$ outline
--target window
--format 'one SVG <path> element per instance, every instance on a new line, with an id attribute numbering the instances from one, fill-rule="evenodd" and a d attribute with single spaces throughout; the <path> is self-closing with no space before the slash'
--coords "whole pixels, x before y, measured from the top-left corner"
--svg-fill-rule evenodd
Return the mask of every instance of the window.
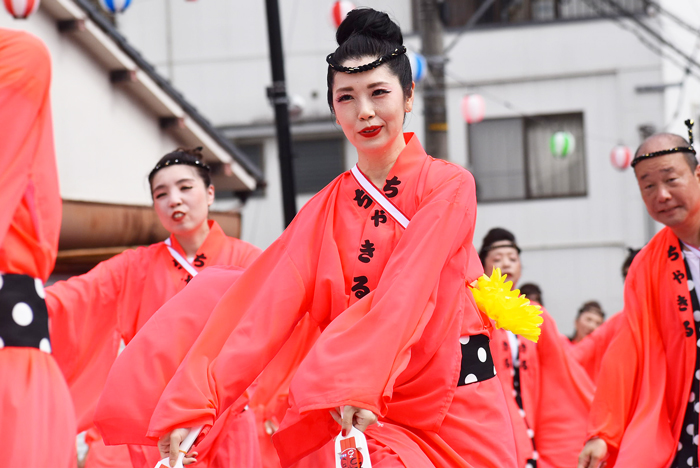
<path id="1" fill-rule="evenodd" d="M 647 0 L 614 0 L 622 10 L 612 7 L 609 2 L 602 0 L 493 0 L 492 4 L 487 8 L 476 22 L 477 25 L 496 24 L 506 24 L 532 22 L 541 22 L 599 17 L 620 16 L 623 10 L 635 14 L 644 14 Z M 487 0 L 445 0 L 441 3 L 443 24 L 448 28 L 457 28 L 465 25 Z M 413 12 L 414 30 L 418 31 L 421 0 L 413 0 Z"/>
<path id="2" fill-rule="evenodd" d="M 583 117 L 581 113 L 538 116 L 520 118 L 492 119 L 468 126 L 470 166 L 476 180 L 478 201 L 499 201 L 559 197 L 586 196 L 585 152 L 584 143 Z M 575 140 L 575 147 L 572 153 L 564 157 L 554 157 L 550 150 L 550 139 L 554 133 L 560 131 L 571 132 Z"/>
<path id="3" fill-rule="evenodd" d="M 296 192 L 300 194 L 316 193 L 344 171 L 344 140 L 336 137 L 327 137 L 327 138 L 295 140 L 293 144 L 293 158 Z"/>

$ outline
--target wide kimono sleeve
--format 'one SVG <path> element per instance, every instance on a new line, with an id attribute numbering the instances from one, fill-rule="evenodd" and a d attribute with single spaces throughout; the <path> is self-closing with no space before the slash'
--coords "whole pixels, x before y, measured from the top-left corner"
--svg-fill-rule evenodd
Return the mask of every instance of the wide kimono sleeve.
<path id="1" fill-rule="evenodd" d="M 0 30 L 0 109 L 13 111 L 0 113 L 0 188 L 0 207 L 0 245 L 2 245 L 11 223 L 16 209 L 22 199 L 29 184 L 36 156 L 44 137 L 49 138 L 52 145 L 51 119 L 46 119 L 48 128 L 42 128 L 38 125 L 47 100 L 50 80 L 50 58 L 45 46 L 39 40 L 28 34 L 11 31 L 11 35 Z M 51 168 L 55 179 L 55 161 Z M 50 155 L 53 159 L 53 147 Z"/>
<path id="2" fill-rule="evenodd" d="M 567 345 L 561 341 L 555 322 L 546 311 L 542 314 L 544 321 L 541 328 L 542 333 L 536 347 L 539 359 L 540 377 L 539 397 L 536 422 L 534 429 L 538 453 L 543 464 L 555 467 L 571 467 L 576 466 L 579 453 L 585 442 L 587 420 L 595 390 L 594 384 L 582 366 L 569 355 Z"/>
<path id="3" fill-rule="evenodd" d="M 642 268 L 631 270 L 625 285 L 625 304 L 617 334 L 611 343 L 602 361 L 588 423 L 588 438 L 599 437 L 605 441 L 614 457 L 619 447 L 637 402 L 640 361 L 644 353 L 641 347 L 640 337 L 635 331 L 635 308 L 641 307 L 640 298 L 644 300 L 642 275 L 636 275 Z"/>
<path id="4" fill-rule="evenodd" d="M 94 409 L 107 377 L 109 370 L 117 356 L 120 342 L 119 322 L 124 319 L 123 314 L 130 309 L 128 300 L 140 300 L 148 264 L 143 258 L 144 248 L 137 251 L 129 250 L 99 264 L 88 273 L 59 282 L 46 288 L 46 301 L 50 319 L 50 332 L 53 356 L 64 374 L 74 400 L 79 431 L 89 428 L 92 424 Z"/>
<path id="5" fill-rule="evenodd" d="M 569 350 L 571 355 L 586 371 L 591 379 L 595 382 L 599 374 L 603 359 L 612 341 L 616 335 L 621 325 L 625 319 L 623 313 L 619 313 L 610 318 L 593 332 L 578 343 L 571 346 Z"/>
<path id="6" fill-rule="evenodd" d="M 282 346 L 306 311 L 308 285 L 290 256 L 284 236 L 267 249 L 225 293 L 212 312 L 207 323 L 163 393 L 151 419 L 148 436 L 156 439 L 173 428 L 203 425 L 211 426 L 217 417 L 240 398 Z M 297 219 L 293 225 L 313 225 L 315 219 Z M 314 255 L 305 250 L 304 254 Z"/>

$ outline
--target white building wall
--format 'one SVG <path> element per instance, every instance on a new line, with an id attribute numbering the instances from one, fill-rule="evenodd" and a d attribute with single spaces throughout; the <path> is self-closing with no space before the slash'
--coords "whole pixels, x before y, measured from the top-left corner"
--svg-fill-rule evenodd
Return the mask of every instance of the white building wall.
<path id="1" fill-rule="evenodd" d="M 542 285 L 546 305 L 563 331 L 569 332 L 575 311 L 585 300 L 598 299 L 609 314 L 622 308 L 622 284 L 620 267 L 628 246 L 641 247 L 657 229 L 646 215 L 631 171 L 619 172 L 611 167 L 608 154 L 616 144 L 625 144 L 633 149 L 639 144 L 639 125 L 664 126 L 664 93 L 638 93 L 635 88 L 664 81 L 661 59 L 639 43 L 634 36 L 610 21 L 589 20 L 554 24 L 486 28 L 464 34 L 448 57 L 448 107 L 450 159 L 468 168 L 467 131 L 458 108 L 464 93 L 481 92 L 487 103 L 487 118 L 583 111 L 585 134 L 587 190 L 586 197 L 479 204 L 475 236 L 477 249 L 489 227 L 500 226 L 513 230 L 523 248 L 523 282 L 532 281 Z M 264 2 L 231 2 L 227 0 L 200 2 L 171 2 L 172 47 L 167 46 L 164 0 L 137 1 L 119 20 L 120 29 L 162 72 L 171 73 L 175 85 L 219 126 L 271 124 L 273 113 L 264 91 L 270 82 Z M 281 1 L 288 93 L 300 96 L 305 102 L 303 120 L 330 120 L 326 100 L 326 55 L 335 49 L 334 31 L 327 19 L 331 0 L 298 0 L 293 2 Z M 265 171 L 269 184 L 265 198 L 250 198 L 243 211 L 243 238 L 265 248 L 283 231 L 276 144 L 271 136 L 265 136 Z M 390 11 L 404 27 L 408 49 L 420 50 L 420 39 L 410 31 L 410 0 L 363 1 L 358 3 Z M 416 105 L 404 128 L 423 136 L 422 99 L 419 85 Z M 354 164 L 354 150 L 346 147 L 346 168 Z M 310 197 L 299 196 L 299 206 Z M 658 19 L 650 20 L 659 28 Z"/>
<path id="2" fill-rule="evenodd" d="M 0 27 L 25 30 L 41 38 L 46 44 L 51 54 L 53 70 L 51 93 L 58 170 L 62 197 L 69 200 L 142 205 L 151 205 L 151 199 L 146 176 L 160 157 L 179 145 L 175 140 L 160 129 L 158 118 L 135 100 L 128 92 L 110 83 L 109 72 L 96 61 L 68 34 L 59 34 L 55 20 L 40 10 L 27 20 L 15 20 L 8 14 L 0 13 Z"/>

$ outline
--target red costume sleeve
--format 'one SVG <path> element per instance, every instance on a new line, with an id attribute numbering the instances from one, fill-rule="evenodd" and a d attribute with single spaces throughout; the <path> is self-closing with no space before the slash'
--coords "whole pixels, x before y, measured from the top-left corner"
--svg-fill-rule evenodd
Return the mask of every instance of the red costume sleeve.
<path id="1" fill-rule="evenodd" d="M 97 265 L 86 274 L 56 283 L 46 289 L 46 300 L 50 318 L 51 335 L 54 357 L 65 376 L 75 403 L 79 430 L 84 430 L 91 426 L 95 405 L 103 388 L 109 370 L 117 355 L 121 336 L 118 331 L 120 320 L 128 320 L 127 316 L 135 314 L 137 310 L 130 310 L 130 298 L 141 298 L 148 256 L 129 250 Z"/>
<path id="2" fill-rule="evenodd" d="M 0 113 L 0 207 L 0 272 L 26 274 L 45 281 L 53 268 L 57 252 L 61 215 L 61 205 L 55 159 L 49 91 L 51 69 L 48 51 L 41 41 L 26 33 L 4 30 L 0 34 L 0 109 L 13 111 Z"/>
<path id="3" fill-rule="evenodd" d="M 625 318 L 621 312 L 611 317 L 593 332 L 578 343 L 571 346 L 569 351 L 572 357 L 583 366 L 591 379 L 595 382 L 599 373 L 603 358 Z"/>
<path id="4" fill-rule="evenodd" d="M 203 270 L 181 291 L 155 313 L 124 350 L 113 365 L 95 413 L 95 423 L 108 445 L 121 444 L 152 445 L 154 441 L 145 437 L 151 415 L 161 394 L 209 319 L 209 311 L 213 310 L 220 297 L 240 276 L 242 269 L 235 267 L 212 266 Z"/>
<path id="5" fill-rule="evenodd" d="M 534 431 L 537 449 L 543 463 L 556 467 L 571 467 L 576 466 L 579 453 L 585 442 L 587 419 L 594 393 L 594 385 L 583 368 L 570 356 L 560 337 L 555 322 L 546 311 L 543 315 L 542 334 L 537 344 L 540 374 L 539 383 L 538 407 Z"/>

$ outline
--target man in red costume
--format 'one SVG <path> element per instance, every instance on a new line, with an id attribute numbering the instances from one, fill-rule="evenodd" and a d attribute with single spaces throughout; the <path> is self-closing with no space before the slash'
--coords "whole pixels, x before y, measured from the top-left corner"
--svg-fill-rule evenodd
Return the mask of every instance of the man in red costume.
<path id="1" fill-rule="evenodd" d="M 512 426 L 515 437 L 519 468 L 566 468 L 573 465 L 585 435 L 586 420 L 594 390 L 592 383 L 581 366 L 568 356 L 567 347 L 561 339 L 554 320 L 543 309 L 540 340 L 536 343 L 521 338 L 503 329 L 494 330 L 490 344 L 496 369 L 508 403 Z M 490 274 L 495 268 L 499 268 L 516 286 L 521 276 L 520 250 L 512 233 L 502 228 L 492 228 L 485 237 L 479 255 L 486 273 Z"/>
<path id="2" fill-rule="evenodd" d="M 700 310 L 695 285 L 700 278 L 700 171 L 692 144 L 692 121 L 688 121 L 690 144 L 681 137 L 673 134 L 657 134 L 643 141 L 632 163 L 642 196 L 650 216 L 665 226 L 638 255 L 630 269 L 625 285 L 625 304 L 619 330 L 603 360 L 589 422 L 588 440 L 579 458 L 579 468 L 597 467 L 607 460 L 607 466 L 663 468 L 698 467 L 698 400 L 700 371 L 698 367 Z"/>
<path id="3" fill-rule="evenodd" d="M 51 73 L 50 56 L 44 44 L 35 37 L 23 32 L 0 29 L 0 208 L 0 341 L 0 439 L 5 448 L 1 465 L 11 467 L 48 467 L 67 468 L 75 465 L 75 415 L 67 385 L 52 355 L 43 285 L 53 268 L 57 253 L 61 214 L 61 204 L 55 158 L 49 93 Z"/>

